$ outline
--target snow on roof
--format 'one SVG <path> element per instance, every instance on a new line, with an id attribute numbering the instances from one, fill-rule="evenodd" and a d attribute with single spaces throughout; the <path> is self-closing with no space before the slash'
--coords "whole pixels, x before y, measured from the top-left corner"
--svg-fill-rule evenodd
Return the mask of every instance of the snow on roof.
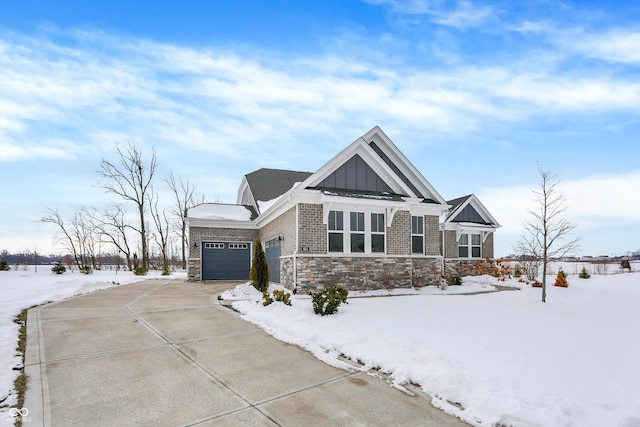
<path id="1" fill-rule="evenodd" d="M 188 210 L 187 217 L 199 219 L 224 220 L 241 221 L 250 221 L 252 218 L 252 211 L 248 208 L 242 205 L 234 205 L 222 204 L 208 203 L 196 206 Z"/>

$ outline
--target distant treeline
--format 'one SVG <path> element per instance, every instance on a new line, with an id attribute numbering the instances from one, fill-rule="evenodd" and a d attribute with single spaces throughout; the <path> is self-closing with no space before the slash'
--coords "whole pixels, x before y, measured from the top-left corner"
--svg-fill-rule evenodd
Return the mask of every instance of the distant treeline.
<path id="1" fill-rule="evenodd" d="M 0 256 L 6 260 L 9 265 L 52 265 L 59 261 L 60 261 L 64 264 L 70 265 L 74 263 L 74 259 L 70 254 L 66 255 L 59 255 L 53 254 L 45 255 L 29 251 L 12 254 L 5 250 L 0 252 Z M 102 255 L 100 258 L 103 264 L 116 265 L 125 263 L 124 262 L 123 258 L 112 255 Z"/>

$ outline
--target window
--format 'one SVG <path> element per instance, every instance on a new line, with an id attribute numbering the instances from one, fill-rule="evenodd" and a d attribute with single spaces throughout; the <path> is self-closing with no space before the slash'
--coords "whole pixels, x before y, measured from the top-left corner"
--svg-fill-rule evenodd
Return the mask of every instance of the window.
<path id="1" fill-rule="evenodd" d="M 459 252 L 458 256 L 461 258 L 481 258 L 482 254 L 481 243 L 482 242 L 480 234 L 461 234 L 458 240 L 458 246 Z"/>
<path id="2" fill-rule="evenodd" d="M 329 252 L 343 252 L 343 233 L 344 229 L 343 222 L 343 211 L 330 211 L 328 221 L 328 240 Z"/>
<path id="3" fill-rule="evenodd" d="M 364 230 L 365 232 L 364 216 L 364 212 L 350 212 L 350 231 L 351 253 L 365 253 L 365 237 Z"/>
<path id="4" fill-rule="evenodd" d="M 371 213 L 371 253 L 385 253 L 385 215 L 378 213 Z"/>
<path id="5" fill-rule="evenodd" d="M 471 243 L 472 257 L 476 258 L 480 258 L 481 256 L 481 238 L 480 234 L 471 234 Z"/>
<path id="6" fill-rule="evenodd" d="M 246 243 L 239 243 L 241 244 L 235 243 L 229 243 L 229 249 L 248 249 L 248 244 Z"/>
<path id="7" fill-rule="evenodd" d="M 424 218 L 421 216 L 411 216 L 412 224 L 412 238 L 411 236 L 412 244 L 412 253 L 417 254 L 424 254 Z"/>

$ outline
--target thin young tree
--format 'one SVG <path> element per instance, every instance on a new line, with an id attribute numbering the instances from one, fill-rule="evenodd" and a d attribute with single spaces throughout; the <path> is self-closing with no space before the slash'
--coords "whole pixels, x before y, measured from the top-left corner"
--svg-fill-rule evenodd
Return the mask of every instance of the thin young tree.
<path id="1" fill-rule="evenodd" d="M 165 180 L 168 187 L 171 191 L 174 197 L 174 203 L 169 210 L 174 218 L 174 223 L 180 234 L 181 248 L 181 261 L 182 269 L 186 269 L 186 249 L 188 246 L 188 239 L 186 213 L 188 209 L 204 202 L 204 197 L 195 193 L 195 187 L 187 180 L 180 179 L 179 185 L 171 172 Z"/>
<path id="2" fill-rule="evenodd" d="M 150 196 L 150 211 L 156 228 L 157 234 L 155 232 L 153 235 L 155 242 L 160 249 L 162 258 L 163 266 L 162 275 L 169 275 L 168 251 L 169 239 L 169 223 L 165 211 L 161 211 L 158 207 L 158 196 L 152 192 Z"/>
<path id="3" fill-rule="evenodd" d="M 143 156 L 143 149 L 130 141 L 123 147 L 115 146 L 117 157 L 115 161 L 102 158 L 98 173 L 104 180 L 100 185 L 107 193 L 111 193 L 119 196 L 123 199 L 135 203 L 138 211 L 140 226 L 136 231 L 140 234 L 142 265 L 147 270 L 149 266 L 148 239 L 146 225 L 146 209 L 150 195 L 151 187 L 157 164 L 155 151 L 154 149 L 147 164 Z"/>
<path id="4" fill-rule="evenodd" d="M 538 166 L 538 170 L 540 178 L 538 190 L 533 192 L 536 196 L 536 206 L 533 210 L 529 210 L 532 218 L 522 224 L 525 230 L 519 243 L 519 247 L 531 256 L 542 260 L 543 271 L 542 276 L 542 302 L 546 302 L 546 276 L 548 263 L 551 258 L 564 256 L 578 247 L 578 237 L 569 241 L 564 240 L 575 229 L 576 225 L 563 217 L 567 209 L 565 194 L 560 193 L 558 189 L 558 182 L 550 172 Z"/>

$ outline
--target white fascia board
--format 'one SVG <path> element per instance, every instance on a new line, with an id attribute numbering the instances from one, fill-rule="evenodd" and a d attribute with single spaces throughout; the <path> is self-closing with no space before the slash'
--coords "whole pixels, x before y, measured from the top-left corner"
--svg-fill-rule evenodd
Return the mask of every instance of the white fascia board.
<path id="1" fill-rule="evenodd" d="M 258 227 L 255 221 L 241 221 L 219 220 L 206 219 L 192 218 L 187 218 L 187 224 L 189 227 L 202 228 L 218 228 L 241 229 L 257 229 Z"/>
<path id="2" fill-rule="evenodd" d="M 260 213 L 259 208 L 255 200 L 245 175 L 242 179 L 241 183 L 238 189 L 237 198 L 236 204 L 241 205 L 242 203 L 242 195 L 247 188 L 249 189 L 249 193 L 251 197 L 251 203 L 254 208 L 256 212 Z"/>
<path id="3" fill-rule="evenodd" d="M 463 222 L 445 222 L 440 224 L 440 230 L 452 230 L 461 231 L 465 230 L 472 231 L 496 231 L 499 226 L 479 224 L 475 223 Z"/>
<path id="4" fill-rule="evenodd" d="M 313 187 L 317 185 L 329 175 L 357 153 L 396 193 L 404 193 L 411 196 L 416 196 L 412 191 L 374 151 L 363 138 L 359 138 L 351 144 L 319 169 L 299 186 L 302 188 Z"/>
<path id="5" fill-rule="evenodd" d="M 420 191 L 420 189 L 432 196 L 439 203 L 446 204 L 446 201 L 435 189 L 390 139 L 377 125 L 370 131 L 361 138 L 372 139 L 378 146 L 403 173 Z"/>
<path id="6" fill-rule="evenodd" d="M 474 194 L 472 194 L 469 202 L 470 202 L 475 209 L 480 212 L 484 219 L 494 224 L 496 228 L 501 227 L 501 226 L 488 210 Z"/>
<path id="7" fill-rule="evenodd" d="M 282 195 L 280 198 L 255 220 L 256 224 L 260 227 L 264 226 L 299 203 L 319 203 L 320 190 L 299 189 L 298 187 L 291 189 Z"/>
<path id="8" fill-rule="evenodd" d="M 446 213 L 451 207 L 450 205 L 444 204 L 421 203 L 421 199 L 420 201 L 415 203 L 411 204 L 411 214 L 416 216 L 423 215 L 429 215 L 440 216 Z"/>

